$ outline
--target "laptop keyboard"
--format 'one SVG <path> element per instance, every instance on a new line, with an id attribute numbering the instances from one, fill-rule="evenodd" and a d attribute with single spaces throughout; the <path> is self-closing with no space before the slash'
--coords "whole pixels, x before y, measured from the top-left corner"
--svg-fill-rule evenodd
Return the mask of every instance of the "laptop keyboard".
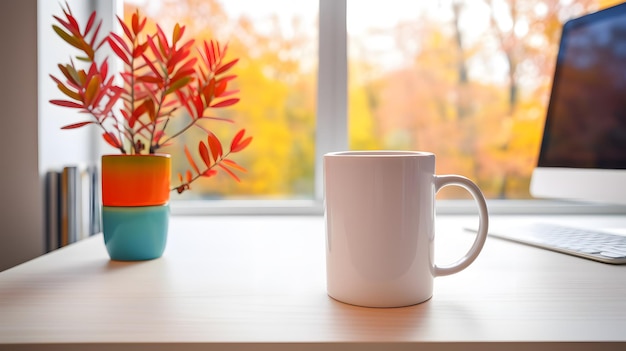
<path id="1" fill-rule="evenodd" d="M 503 229 L 490 229 L 489 234 L 493 236 L 563 253 L 611 264 L 626 264 L 626 236 L 617 235 L 605 232 L 580 228 L 576 228 L 546 223 L 529 223 L 525 225 Z"/>

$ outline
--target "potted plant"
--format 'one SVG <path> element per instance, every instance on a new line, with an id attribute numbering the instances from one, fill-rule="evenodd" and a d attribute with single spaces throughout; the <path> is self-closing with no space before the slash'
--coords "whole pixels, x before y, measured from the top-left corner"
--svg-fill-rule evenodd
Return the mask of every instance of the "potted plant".
<path id="1" fill-rule="evenodd" d="M 236 172 L 246 170 L 230 158 L 232 154 L 242 151 L 250 144 L 252 137 L 246 136 L 244 129 L 238 130 L 227 148 L 203 123 L 207 121 L 233 121 L 213 115 L 214 110 L 232 106 L 238 102 L 237 90 L 229 90 L 229 85 L 237 77 L 229 72 L 239 59 L 226 60 L 227 46 L 211 40 L 196 46 L 194 40 L 183 39 L 186 27 L 176 24 L 169 37 L 157 23 L 153 32 L 147 32 L 147 18 L 136 11 L 128 24 L 118 17 L 122 32 L 100 35 L 101 21 L 94 10 L 85 25 L 81 26 L 66 3 L 62 17 L 56 16 L 53 30 L 66 42 L 78 51 L 67 63 L 58 64 L 61 77 L 51 75 L 65 99 L 50 100 L 52 104 L 80 111 L 89 117 L 61 128 L 74 129 L 91 125 L 99 128 L 106 143 L 118 150 L 119 154 L 103 155 L 101 172 L 102 188 L 102 214 L 104 239 L 110 258 L 118 260 L 142 260 L 160 257 L 165 247 L 169 215 L 169 193 L 174 190 L 180 193 L 189 189 L 192 182 L 200 178 L 212 177 L 220 171 L 239 181 Z M 161 148 L 172 143 L 182 134 L 194 126 L 206 132 L 206 140 L 198 143 L 196 157 L 203 162 L 196 162 L 189 148 L 185 144 L 184 153 L 190 168 L 183 174 L 178 174 L 179 185 L 170 186 L 171 164 L 170 155 L 159 152 Z M 99 54 L 106 47 L 110 48 L 112 56 L 123 63 L 124 69 L 114 71 L 108 57 L 101 58 Z M 172 131 L 173 118 L 187 118 L 178 129 Z"/>

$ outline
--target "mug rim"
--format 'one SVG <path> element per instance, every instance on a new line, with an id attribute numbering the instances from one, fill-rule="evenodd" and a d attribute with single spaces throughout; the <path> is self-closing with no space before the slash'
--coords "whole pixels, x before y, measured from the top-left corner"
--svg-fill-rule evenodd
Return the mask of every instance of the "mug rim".
<path id="1" fill-rule="evenodd" d="M 421 151 L 401 150 L 356 150 L 354 151 L 346 151 L 330 152 L 323 155 L 326 157 L 380 157 L 385 158 L 402 157 L 412 157 L 435 156 L 432 152 Z"/>

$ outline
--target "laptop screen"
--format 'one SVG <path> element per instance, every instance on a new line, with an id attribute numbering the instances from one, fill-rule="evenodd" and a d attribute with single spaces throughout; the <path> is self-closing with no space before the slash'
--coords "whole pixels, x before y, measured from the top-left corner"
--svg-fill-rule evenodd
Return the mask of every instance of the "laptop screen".
<path id="1" fill-rule="evenodd" d="M 613 169 L 626 169 L 626 3 L 567 22 L 564 26 L 559 50 L 538 165 L 544 167 L 592 168 Z"/>

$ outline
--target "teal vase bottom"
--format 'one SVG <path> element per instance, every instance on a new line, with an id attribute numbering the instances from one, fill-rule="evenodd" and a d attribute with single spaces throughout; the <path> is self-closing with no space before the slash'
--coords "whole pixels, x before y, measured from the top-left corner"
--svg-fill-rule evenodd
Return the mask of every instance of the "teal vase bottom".
<path id="1" fill-rule="evenodd" d="M 169 204 L 158 206 L 123 207 L 103 206 L 102 213 L 103 234 L 106 248 L 111 260 L 130 261 L 148 260 L 161 257 L 166 245 L 170 213 Z"/>

